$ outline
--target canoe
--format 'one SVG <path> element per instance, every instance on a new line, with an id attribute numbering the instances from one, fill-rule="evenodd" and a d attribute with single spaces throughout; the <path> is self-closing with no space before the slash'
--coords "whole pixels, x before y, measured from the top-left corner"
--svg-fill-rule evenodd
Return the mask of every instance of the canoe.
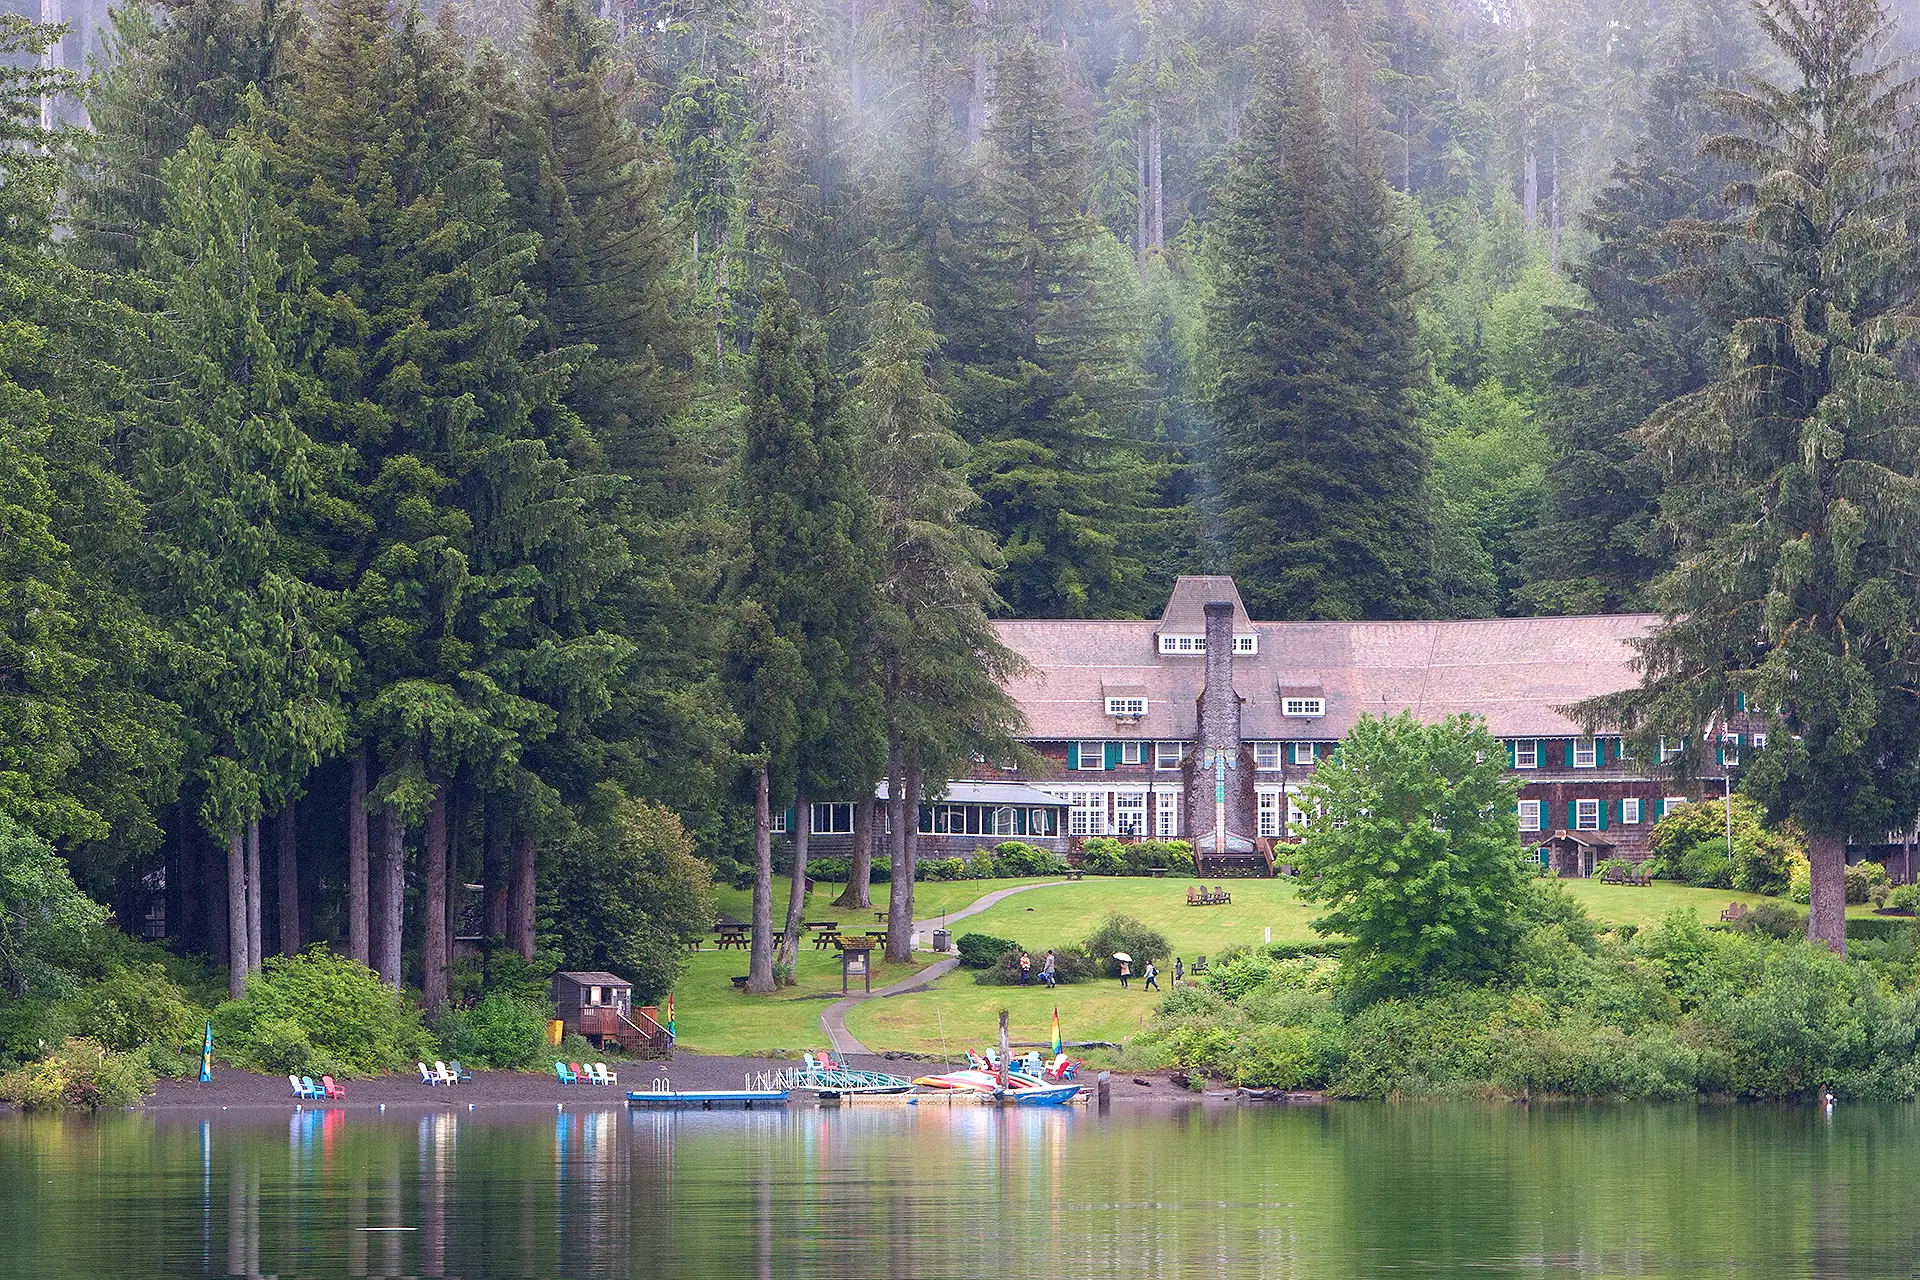
<path id="1" fill-rule="evenodd" d="M 1000 1088 L 998 1073 L 990 1070 L 964 1069 L 943 1074 L 917 1078 L 912 1083 L 926 1088 L 967 1090 L 988 1093 L 998 1093 Z M 1011 1071 L 1008 1078 L 1011 1091 L 1018 1092 L 1049 1087 L 1044 1081 Z"/>
<path id="2" fill-rule="evenodd" d="M 626 1092 L 628 1105 L 654 1107 L 687 1107 L 705 1109 L 729 1106 L 739 1106 L 749 1109 L 759 1106 L 784 1106 L 790 1098 L 790 1090 L 733 1090 L 687 1091 L 658 1090 Z"/>

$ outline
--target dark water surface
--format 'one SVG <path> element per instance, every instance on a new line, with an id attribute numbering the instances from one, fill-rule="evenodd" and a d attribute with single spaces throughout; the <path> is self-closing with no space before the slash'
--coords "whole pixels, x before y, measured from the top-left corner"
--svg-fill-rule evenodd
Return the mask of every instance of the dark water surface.
<path id="1" fill-rule="evenodd" d="M 89 1118 L 0 1115 L 0 1275 L 53 1278 L 139 1275 L 765 1277 L 899 1278 L 1268 1275 L 1326 1280 L 1389 1275 L 1913 1277 L 1920 1218 L 1920 1110 L 1810 1109 L 1409 1104 L 1299 1108 L 1147 1106 L 1056 1113 L 892 1106 L 743 1113 L 638 1113 L 501 1107 L 462 1111 L 148 1112 Z"/>

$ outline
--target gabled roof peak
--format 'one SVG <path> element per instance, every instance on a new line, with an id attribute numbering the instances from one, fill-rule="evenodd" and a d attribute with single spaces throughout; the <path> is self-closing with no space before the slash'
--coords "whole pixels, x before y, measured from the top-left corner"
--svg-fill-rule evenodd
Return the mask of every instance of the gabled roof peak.
<path id="1" fill-rule="evenodd" d="M 1233 578 L 1225 575 L 1184 575 L 1177 578 L 1165 610 L 1160 620 L 1160 630 L 1164 632 L 1201 635 L 1205 633 L 1205 607 L 1209 602 L 1224 601 L 1233 605 L 1236 632 L 1243 634 L 1250 630 L 1252 625 Z"/>

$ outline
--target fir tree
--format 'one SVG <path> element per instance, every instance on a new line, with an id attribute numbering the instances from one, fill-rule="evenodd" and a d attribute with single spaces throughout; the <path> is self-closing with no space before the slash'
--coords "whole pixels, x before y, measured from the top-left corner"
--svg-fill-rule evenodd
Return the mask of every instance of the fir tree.
<path id="1" fill-rule="evenodd" d="M 1275 29 L 1266 36 L 1257 79 L 1205 250 L 1213 289 L 1207 321 L 1218 363 L 1211 402 L 1219 438 L 1213 456 L 1233 550 L 1231 562 L 1256 613 L 1277 617 L 1386 618 L 1419 616 L 1431 597 L 1425 442 L 1413 423 L 1409 392 L 1418 378 L 1403 247 L 1389 217 L 1375 142 L 1351 116 L 1338 142 L 1323 105 L 1315 69 L 1287 32 Z"/>
<path id="2" fill-rule="evenodd" d="M 1920 193 L 1903 140 L 1914 87 L 1881 57 L 1892 23 L 1880 0 L 1766 0 L 1760 21 L 1796 78 L 1714 93 L 1712 101 L 1749 130 L 1708 139 L 1706 154 L 1748 176 L 1734 186 L 1742 217 L 1683 228 L 1696 244 L 1750 256 L 1754 295 L 1709 383 L 1663 408 L 1641 430 L 1645 449 L 1662 463 L 1661 521 L 1678 545 L 1680 560 L 1653 588 L 1664 620 L 1642 646 L 1643 687 L 1589 703 L 1584 713 L 1650 737 L 1694 735 L 1677 768 L 1688 769 L 1740 704 L 1768 727 L 1769 745 L 1749 762 L 1743 785 L 1766 803 L 1772 817 L 1796 819 L 1809 834 L 1812 939 L 1844 951 L 1844 853 L 1849 836 L 1873 837 L 1910 822 L 1920 803 L 1920 663 L 1911 623 L 1920 602 L 1913 566 L 1920 557 L 1920 438 L 1912 378 L 1903 368 L 1917 263 L 1906 231 Z M 1704 283 L 1730 285 L 1739 267 L 1722 258 Z"/>

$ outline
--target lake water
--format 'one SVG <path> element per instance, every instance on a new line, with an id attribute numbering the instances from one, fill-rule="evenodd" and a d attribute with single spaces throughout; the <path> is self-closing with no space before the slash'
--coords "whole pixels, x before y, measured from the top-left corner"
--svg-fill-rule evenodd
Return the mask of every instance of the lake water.
<path id="1" fill-rule="evenodd" d="M 1836 1110 L 1671 1106 L 1339 1105 L 1294 1109 L 1198 1104 L 1052 1112 L 894 1106 L 682 1114 L 496 1107 L 475 1111 L 131 1112 L 94 1118 L 0 1115 L 0 1275 L 51 1278 L 149 1275 L 799 1277 L 882 1280 L 897 1277 L 1275 1276 L 1324 1280 L 1378 1276 L 1913 1277 L 1920 1238 L 1920 1113 L 1912 1108 Z"/>

